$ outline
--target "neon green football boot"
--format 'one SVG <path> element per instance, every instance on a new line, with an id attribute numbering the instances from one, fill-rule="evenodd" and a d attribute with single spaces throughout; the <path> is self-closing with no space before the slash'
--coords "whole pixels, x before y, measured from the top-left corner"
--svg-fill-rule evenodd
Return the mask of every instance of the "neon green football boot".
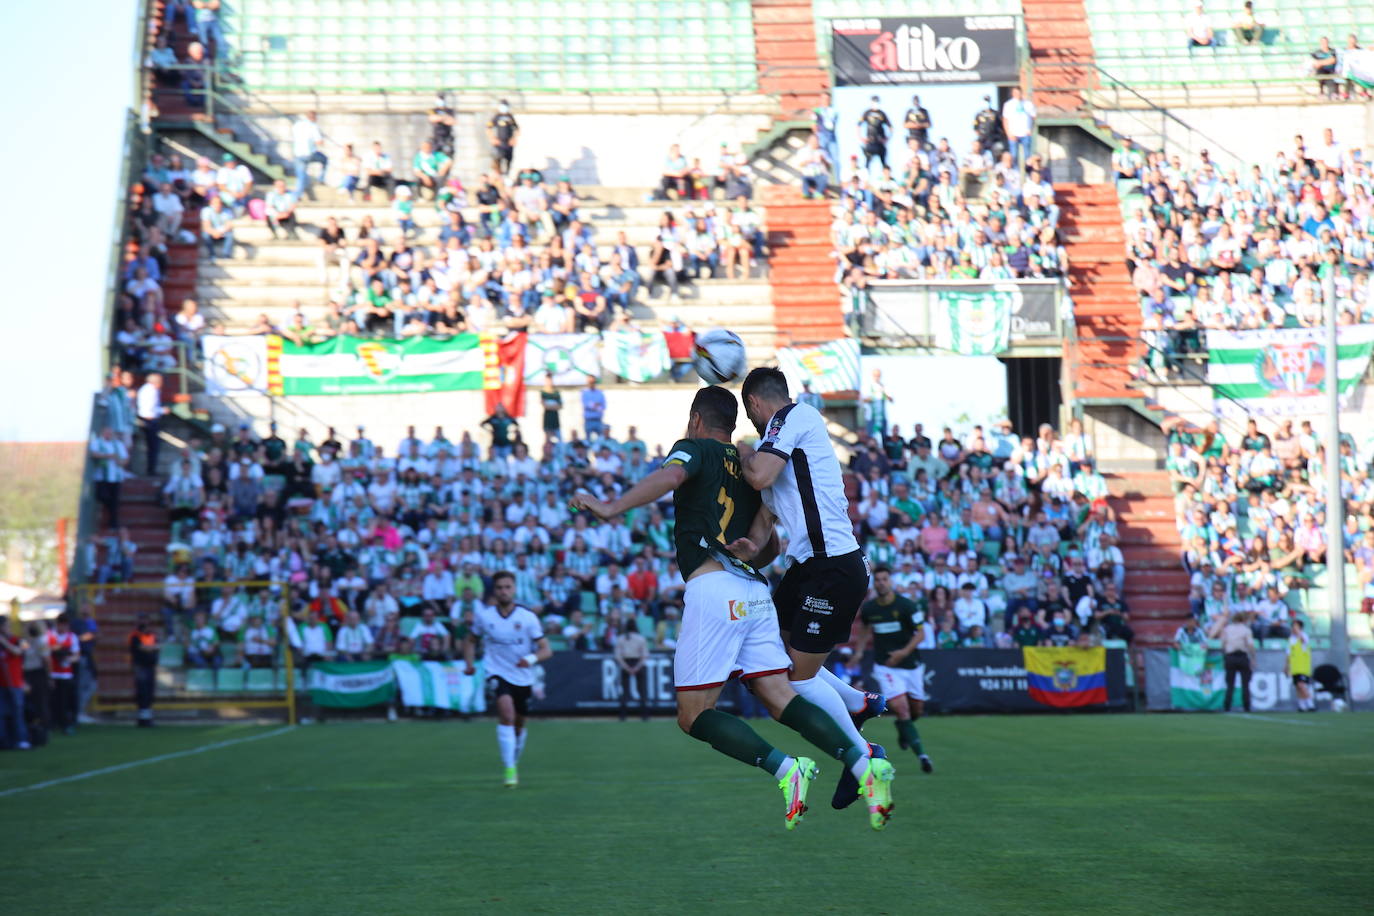
<path id="1" fill-rule="evenodd" d="M 516 767 L 512 766 L 504 768 L 504 785 L 508 788 L 514 788 L 518 786 L 518 775 Z"/>
<path id="2" fill-rule="evenodd" d="M 891 792 L 891 785 L 894 775 L 894 768 L 886 758 L 870 758 L 860 782 L 860 794 L 864 797 L 869 811 L 870 825 L 874 830 L 880 831 L 884 829 L 894 807 Z"/>
<path id="3" fill-rule="evenodd" d="M 778 786 L 783 792 L 787 805 L 785 816 L 785 828 L 791 831 L 802 819 L 808 808 L 806 800 L 810 784 L 819 776 L 819 769 L 811 758 L 797 757 L 790 768 L 779 781 Z"/>

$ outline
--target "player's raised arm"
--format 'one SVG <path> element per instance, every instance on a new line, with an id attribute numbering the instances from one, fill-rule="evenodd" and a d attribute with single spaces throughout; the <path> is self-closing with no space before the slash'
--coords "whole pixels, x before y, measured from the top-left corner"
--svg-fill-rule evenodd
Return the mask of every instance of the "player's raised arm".
<path id="1" fill-rule="evenodd" d="M 763 490 L 773 484 L 787 463 L 787 456 L 783 453 L 764 445 L 757 451 L 747 445 L 741 443 L 736 445 L 740 452 L 742 472 L 747 483 L 756 490 Z"/>
<path id="2" fill-rule="evenodd" d="M 682 464 L 669 464 L 652 472 L 615 500 L 609 501 L 598 500 L 588 494 L 575 494 L 569 502 L 574 509 L 588 511 L 599 518 L 605 520 L 612 518 L 632 509 L 655 502 L 681 485 L 689 475 Z"/>

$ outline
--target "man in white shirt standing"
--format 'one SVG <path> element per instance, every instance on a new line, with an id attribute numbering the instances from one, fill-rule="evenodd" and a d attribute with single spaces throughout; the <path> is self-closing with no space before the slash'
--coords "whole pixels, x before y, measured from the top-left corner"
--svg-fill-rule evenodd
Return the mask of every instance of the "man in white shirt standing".
<path id="1" fill-rule="evenodd" d="M 1024 167 L 1025 163 L 1032 151 L 1032 141 L 1034 134 L 1034 121 L 1037 115 L 1034 103 L 1022 97 L 1022 93 L 1019 87 L 1012 87 L 1011 96 L 1003 106 L 1002 111 L 1003 128 L 1008 141 L 1009 150 L 1013 153 L 1018 167 Z"/>
<path id="2" fill-rule="evenodd" d="M 160 373 L 153 372 L 148 374 L 143 385 L 138 389 L 135 402 L 136 414 L 144 431 L 146 459 L 146 472 L 150 477 L 156 473 L 158 452 L 160 447 L 160 419 L 170 411 L 162 403 L 161 397 L 162 377 Z"/>
<path id="3" fill-rule="evenodd" d="M 323 135 L 317 123 L 317 112 L 308 111 L 292 125 L 292 146 L 294 161 L 295 183 L 295 194 L 298 200 L 309 191 L 309 178 L 308 169 L 311 164 L 317 162 L 321 165 L 320 180 L 323 181 L 328 159 L 320 148 L 323 142 Z"/>
<path id="4" fill-rule="evenodd" d="M 116 437 L 113 427 L 105 426 L 89 446 L 94 470 L 95 494 L 97 503 L 106 509 L 108 526 L 112 530 L 118 527 L 120 488 L 128 461 L 128 452 L 123 442 Z"/>

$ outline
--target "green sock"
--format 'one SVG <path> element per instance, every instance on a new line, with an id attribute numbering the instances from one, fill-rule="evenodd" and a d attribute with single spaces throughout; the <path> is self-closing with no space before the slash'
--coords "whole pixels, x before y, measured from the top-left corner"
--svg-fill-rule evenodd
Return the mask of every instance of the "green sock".
<path id="1" fill-rule="evenodd" d="M 912 748 L 919 755 L 924 754 L 921 741 L 913 720 L 908 719 L 904 720 L 897 720 L 895 724 L 899 736 L 900 742 Z"/>
<path id="2" fill-rule="evenodd" d="M 778 721 L 797 732 L 824 752 L 852 767 L 856 762 L 866 756 L 866 748 L 851 744 L 848 736 L 821 708 L 798 695 L 784 709 Z"/>
<path id="3" fill-rule="evenodd" d="M 704 711 L 695 719 L 690 733 L 692 737 L 710 744 L 715 750 L 749 765 L 759 767 L 772 773 L 777 770 L 785 756 L 762 738 L 742 719 L 713 708 Z"/>

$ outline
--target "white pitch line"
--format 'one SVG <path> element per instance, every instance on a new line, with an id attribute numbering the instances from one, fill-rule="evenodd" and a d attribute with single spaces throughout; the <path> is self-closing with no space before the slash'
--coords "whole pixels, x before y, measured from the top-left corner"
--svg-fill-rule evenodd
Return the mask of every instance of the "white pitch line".
<path id="1" fill-rule="evenodd" d="M 1314 721 L 1288 719 L 1270 715 L 1260 715 L 1242 712 L 1234 714 L 1238 717 L 1252 720 L 1309 727 L 1323 727 L 1325 723 Z"/>
<path id="2" fill-rule="evenodd" d="M 0 797 L 5 797 L 26 792 L 34 791 L 165 761 L 194 755 L 226 747 L 260 740 L 280 735 L 292 730 L 293 726 L 287 726 L 264 733 L 221 741 L 198 747 L 128 762 L 29 785 L 7 789 L 0 792 Z"/>

